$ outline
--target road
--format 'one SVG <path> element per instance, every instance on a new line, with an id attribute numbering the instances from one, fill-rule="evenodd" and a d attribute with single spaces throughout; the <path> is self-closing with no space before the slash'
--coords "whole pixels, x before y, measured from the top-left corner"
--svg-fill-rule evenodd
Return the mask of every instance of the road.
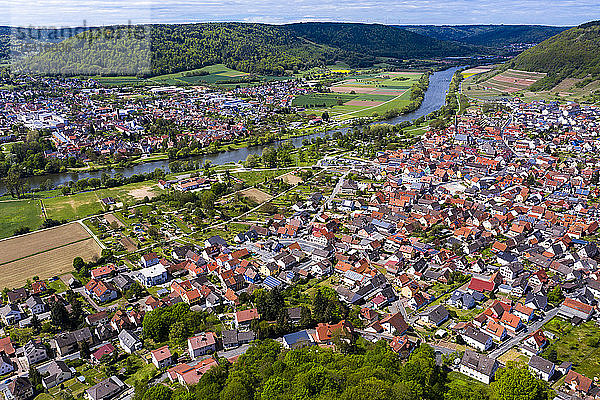
<path id="1" fill-rule="evenodd" d="M 489 356 L 496 359 L 508 351 L 513 347 L 519 344 L 527 335 L 536 331 L 551 320 L 558 314 L 559 308 L 554 308 L 554 309 L 546 313 L 543 319 L 538 320 L 530 325 L 528 327 L 527 331 L 522 331 L 516 336 L 502 343 L 493 351 L 489 353 Z"/>
<path id="2" fill-rule="evenodd" d="M 309 225 L 314 224 L 319 215 L 324 212 L 325 209 L 329 207 L 329 206 L 333 200 L 337 195 L 341 189 L 346 178 L 350 171 L 348 170 L 340 177 L 335 187 L 331 194 L 324 203 L 315 214 L 311 220 Z"/>

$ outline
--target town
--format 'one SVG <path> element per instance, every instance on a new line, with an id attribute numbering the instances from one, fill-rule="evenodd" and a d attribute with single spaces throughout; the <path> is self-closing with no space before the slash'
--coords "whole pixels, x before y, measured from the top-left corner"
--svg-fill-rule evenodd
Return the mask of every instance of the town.
<path id="1" fill-rule="evenodd" d="M 275 171 L 267 166 L 267 155 L 229 169 L 212 168 L 156 180 L 162 194 L 127 205 L 106 197 L 107 210 L 74 223 L 86 230 L 103 252 L 93 260 L 75 256 L 71 272 L 43 279 L 31 274 L 25 286 L 4 289 L 1 315 L 4 336 L 0 341 L 0 389 L 7 399 L 48 398 L 70 395 L 95 400 L 129 398 L 157 383 L 171 388 L 193 386 L 211 369 L 239 360 L 257 340 L 272 339 L 288 350 L 314 346 L 350 353 L 363 342 L 384 342 L 402 360 L 424 344 L 434 348 L 437 363 L 475 385 L 487 386 L 506 365 L 524 364 L 534 376 L 550 384 L 559 399 L 600 397 L 594 378 L 600 373 L 598 300 L 600 296 L 598 229 L 598 143 L 600 109 L 590 105 L 509 99 L 471 105 L 444 128 L 427 130 L 418 141 L 363 157 L 370 140 L 366 134 L 349 149 L 340 146 L 343 137 L 309 141 L 292 155 L 318 149 L 303 165 Z M 195 91 L 169 90 L 168 96 L 151 104 L 124 103 L 116 115 L 95 102 L 96 87 L 82 101 L 98 120 L 93 129 L 101 130 L 111 124 L 125 135 L 119 140 L 94 144 L 112 155 L 130 144 L 142 153 L 166 139 L 160 136 L 128 143 L 126 134 L 139 128 L 146 113 L 168 120 L 161 105 L 169 102 L 169 113 L 182 125 L 204 145 L 227 134 L 243 135 L 244 125 L 227 123 L 227 129 L 204 116 L 208 111 L 242 113 L 245 118 L 259 118 L 261 107 Z M 36 129 L 50 129 L 61 157 L 74 150 L 90 131 L 62 121 L 60 104 L 46 103 L 43 114 L 30 114 L 42 108 L 4 99 L 6 126 L 14 117 Z M 284 91 L 270 91 L 270 102 L 289 102 L 297 87 L 288 85 Z M 364 128 L 366 132 L 389 129 L 384 125 Z M 83 109 L 79 120 L 90 121 Z"/>

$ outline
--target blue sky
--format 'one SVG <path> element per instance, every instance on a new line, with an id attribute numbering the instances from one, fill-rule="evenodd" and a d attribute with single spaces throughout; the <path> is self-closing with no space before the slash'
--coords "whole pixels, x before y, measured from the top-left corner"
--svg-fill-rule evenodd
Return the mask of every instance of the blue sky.
<path id="1" fill-rule="evenodd" d="M 60 27 L 65 26 L 97 25 L 106 25 L 120 23 L 187 23 L 213 21 L 232 21 L 272 23 L 276 24 L 303 21 L 330 21 L 399 24 L 525 24 L 574 25 L 600 18 L 600 0 L 452 0 L 330 0 L 184 0 L 35 0 L 31 1 L 15 0 L 0 0 L 0 25 Z"/>

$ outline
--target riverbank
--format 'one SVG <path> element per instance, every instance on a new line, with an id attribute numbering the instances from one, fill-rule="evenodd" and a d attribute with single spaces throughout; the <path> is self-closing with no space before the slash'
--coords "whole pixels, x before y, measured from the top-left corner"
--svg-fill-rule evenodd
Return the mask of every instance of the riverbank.
<path id="1" fill-rule="evenodd" d="M 324 126 L 308 127 L 292 131 L 274 142 L 267 144 L 262 144 L 250 147 L 239 144 L 231 149 L 225 148 L 221 152 L 210 154 L 197 155 L 187 159 L 202 163 L 209 161 L 214 165 L 243 162 L 251 154 L 261 155 L 265 148 L 275 146 L 286 141 L 290 141 L 294 147 L 300 147 L 305 139 L 321 137 L 338 132 L 343 132 L 352 126 L 351 120 L 338 123 L 331 122 Z M 119 173 L 126 177 L 138 174 L 153 172 L 157 167 L 169 173 L 169 160 L 161 154 L 157 159 L 141 160 L 133 166 L 117 169 L 107 169 L 83 171 L 70 171 L 62 173 L 29 177 L 27 180 L 31 188 L 35 189 L 48 182 L 54 187 L 58 187 L 69 182 L 92 178 L 101 178 L 104 173 L 112 174 Z M 429 85 L 421 105 L 418 110 L 386 121 L 380 121 L 371 123 L 382 123 L 397 124 L 408 121 L 413 121 L 425 116 L 439 109 L 444 106 L 450 82 L 454 73 L 460 67 L 454 67 L 431 74 L 429 78 Z M 6 188 L 0 180 L 0 195 L 6 193 Z"/>

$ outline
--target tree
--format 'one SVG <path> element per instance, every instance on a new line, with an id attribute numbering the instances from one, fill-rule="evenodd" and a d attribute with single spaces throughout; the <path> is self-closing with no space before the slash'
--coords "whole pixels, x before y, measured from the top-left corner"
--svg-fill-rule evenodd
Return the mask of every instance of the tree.
<path id="1" fill-rule="evenodd" d="M 216 200 L 216 196 L 213 191 L 209 190 L 205 190 L 207 191 L 202 192 L 200 200 L 201 200 L 202 206 L 204 208 L 208 210 L 213 209 L 215 204 L 214 204 Z"/>
<path id="2" fill-rule="evenodd" d="M 82 359 L 88 359 L 91 353 L 90 352 L 89 344 L 84 339 L 79 345 L 80 357 Z"/>
<path id="3" fill-rule="evenodd" d="M 57 301 L 52 304 L 51 309 L 51 320 L 54 325 L 59 327 L 62 329 L 66 329 L 70 327 L 70 322 L 69 315 L 64 305 L 61 302 Z"/>
<path id="4" fill-rule="evenodd" d="M 170 400 L 173 393 L 172 389 L 171 389 L 166 386 L 161 384 L 159 384 L 150 387 L 145 393 L 142 400 Z"/>
<path id="5" fill-rule="evenodd" d="M 497 371 L 495 381 L 491 385 L 494 398 L 498 400 L 548 400 L 552 398 L 552 392 L 543 381 L 534 377 L 526 367 L 518 367 L 510 363 L 507 367 Z"/>
<path id="6" fill-rule="evenodd" d="M 85 263 L 82 257 L 75 257 L 73 261 L 73 265 L 74 269 L 78 272 L 85 266 Z"/>
<path id="7" fill-rule="evenodd" d="M 42 376 L 40 372 L 32 365 L 29 368 L 29 380 L 33 387 L 37 387 L 37 386 L 42 384 Z"/>
<path id="8" fill-rule="evenodd" d="M 565 296 L 563 295 L 561 287 L 558 285 L 554 287 L 554 288 L 548 295 L 548 301 L 556 306 L 557 305 L 562 302 L 565 298 Z"/>
<path id="9" fill-rule="evenodd" d="M 220 397 L 221 400 L 252 400 L 253 398 L 251 391 L 249 386 L 245 384 L 239 379 L 234 379 L 229 382 L 221 392 Z"/>
<path id="10" fill-rule="evenodd" d="M 34 333 L 38 334 L 41 331 L 42 327 L 41 323 L 39 319 L 36 314 L 33 314 L 32 318 L 31 319 L 31 326 L 34 332 Z"/>
<path id="11" fill-rule="evenodd" d="M 125 296 L 129 299 L 136 299 L 141 297 L 144 295 L 145 291 L 140 284 L 136 281 L 134 281 L 131 285 L 125 292 Z"/>
<path id="12" fill-rule="evenodd" d="M 322 120 L 326 122 L 329 121 L 329 115 L 327 111 L 324 111 L 321 116 Z"/>

